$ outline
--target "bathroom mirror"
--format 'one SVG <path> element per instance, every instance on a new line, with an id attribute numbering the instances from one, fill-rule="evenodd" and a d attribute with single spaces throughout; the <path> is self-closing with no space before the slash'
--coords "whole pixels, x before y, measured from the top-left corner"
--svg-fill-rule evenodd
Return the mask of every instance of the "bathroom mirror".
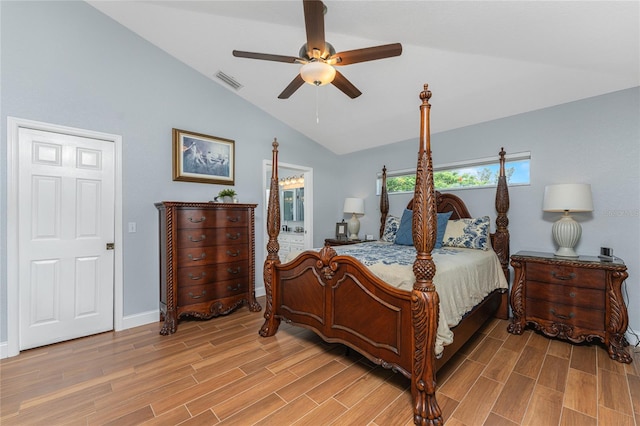
<path id="1" fill-rule="evenodd" d="M 304 188 L 282 189 L 280 198 L 282 203 L 282 219 L 286 221 L 300 222 L 304 220 Z"/>

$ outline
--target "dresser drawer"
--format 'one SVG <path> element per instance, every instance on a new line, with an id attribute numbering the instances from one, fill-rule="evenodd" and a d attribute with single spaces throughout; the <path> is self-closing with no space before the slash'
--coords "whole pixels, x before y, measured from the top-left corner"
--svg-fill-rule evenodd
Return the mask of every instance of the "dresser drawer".
<path id="1" fill-rule="evenodd" d="M 217 263 L 226 263 L 250 259 L 250 248 L 246 245 L 237 244 L 239 245 L 225 245 L 197 248 L 186 248 L 178 250 L 177 257 L 178 267 L 187 267 L 203 265 L 209 265 Z"/>
<path id="2" fill-rule="evenodd" d="M 592 309 L 549 302 L 526 298 L 526 313 L 527 319 L 544 320 L 556 323 L 561 323 L 599 332 L 605 332 L 605 312 L 601 310 Z"/>
<path id="3" fill-rule="evenodd" d="M 248 243 L 249 239 L 248 231 L 246 227 L 232 227 L 223 229 L 218 228 L 192 229 L 185 229 L 179 233 L 177 240 L 178 248 L 201 247 L 224 244 L 244 244 Z"/>
<path id="4" fill-rule="evenodd" d="M 551 302 L 555 302 L 566 305 L 579 306 L 592 309 L 601 309 L 605 302 L 605 291 L 592 288 L 583 288 L 560 284 L 551 284 L 531 281 L 527 283 L 526 292 L 526 297 Z"/>
<path id="5" fill-rule="evenodd" d="M 247 278 L 242 279 L 229 280 L 200 285 L 190 286 L 180 286 L 178 289 L 178 306 L 186 306 L 206 302 L 217 299 L 221 299 L 239 294 L 246 293 L 248 288 Z"/>
<path id="6" fill-rule="evenodd" d="M 231 209 L 219 210 L 193 209 L 182 209 L 177 211 L 177 224 L 179 229 L 186 228 L 193 228 L 197 229 L 206 228 L 218 228 L 240 226 L 247 226 L 249 220 L 249 216 L 247 210 L 235 210 Z"/>
<path id="7" fill-rule="evenodd" d="M 224 263 L 206 266 L 201 266 L 183 267 L 178 269 L 178 281 L 184 285 L 194 285 L 207 283 L 217 281 L 233 279 L 246 277 L 249 272 L 249 262 L 245 260 L 231 263 Z"/>
<path id="8" fill-rule="evenodd" d="M 556 284 L 563 284 L 582 287 L 587 287 L 604 290 L 606 281 L 605 278 L 605 272 L 602 270 L 597 270 L 561 265 L 547 265 L 535 263 L 528 263 L 526 267 L 526 277 L 527 281 L 535 281 Z"/>

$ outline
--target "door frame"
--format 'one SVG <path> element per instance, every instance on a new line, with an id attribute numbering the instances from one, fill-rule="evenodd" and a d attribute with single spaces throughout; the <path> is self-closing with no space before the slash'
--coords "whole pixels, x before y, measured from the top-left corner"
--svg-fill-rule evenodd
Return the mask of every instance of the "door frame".
<path id="1" fill-rule="evenodd" d="M 20 128 L 25 128 L 68 135 L 97 139 L 114 143 L 115 176 L 114 189 L 114 237 L 115 241 L 114 260 L 114 330 L 118 331 L 123 328 L 123 255 L 122 244 L 123 240 L 122 229 L 122 136 L 77 128 L 7 116 L 7 271 L 7 357 L 19 355 L 19 295 L 18 268 L 19 264 L 18 237 L 18 187 L 19 167 L 18 148 Z"/>
<path id="2" fill-rule="evenodd" d="M 309 249 L 313 247 L 313 188 L 313 168 L 311 167 L 297 165 L 288 163 L 278 162 L 278 167 L 293 170 L 297 173 L 303 173 L 305 182 L 304 185 L 305 192 L 304 193 L 305 198 L 304 209 L 305 226 L 306 232 L 304 233 L 305 249 Z M 268 236 L 266 223 L 268 200 L 265 191 L 270 189 L 270 182 L 271 176 L 268 172 L 272 166 L 272 160 L 263 160 L 263 199 L 265 223 L 263 234 L 265 237 L 265 245 L 268 240 Z M 265 250 L 264 257 L 266 259 L 267 254 Z M 311 226 L 307 226 L 307 220 Z"/>

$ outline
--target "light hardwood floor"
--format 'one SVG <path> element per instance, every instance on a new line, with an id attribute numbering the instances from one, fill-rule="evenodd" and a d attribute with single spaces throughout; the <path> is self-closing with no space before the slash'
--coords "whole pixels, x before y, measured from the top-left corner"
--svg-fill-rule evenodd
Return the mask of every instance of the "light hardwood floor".
<path id="1" fill-rule="evenodd" d="M 408 378 L 376 366 L 344 346 L 325 344 L 309 331 L 283 324 L 275 337 L 261 338 L 257 332 L 263 321 L 262 315 L 242 308 L 232 314 L 207 321 L 180 321 L 176 335 L 159 336 L 160 323 L 116 333 L 112 332 L 22 352 L 19 356 L 1 360 L 0 421 L 1 425 L 135 425 L 139 424 L 180 425 L 412 425 L 412 412 Z M 640 425 L 640 356 L 634 352 L 634 364 L 626 365 L 611 361 L 602 346 L 576 346 L 546 338 L 530 331 L 519 337 L 506 333 L 507 321 L 493 320 L 438 373 L 438 397 L 447 425 Z"/>

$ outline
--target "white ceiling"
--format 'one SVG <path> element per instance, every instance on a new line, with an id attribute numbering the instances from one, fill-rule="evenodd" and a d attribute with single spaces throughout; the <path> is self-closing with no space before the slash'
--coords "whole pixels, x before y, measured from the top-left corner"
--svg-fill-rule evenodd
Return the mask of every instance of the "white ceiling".
<path id="1" fill-rule="evenodd" d="M 418 94 L 426 82 L 432 91 L 432 133 L 474 124 L 640 85 L 640 1 L 414 1 L 326 0 L 325 36 L 338 52 L 396 42 L 403 43 L 403 54 L 398 57 L 344 66 L 339 69 L 364 94 L 353 100 L 331 85 L 318 88 L 305 84 L 287 100 L 276 99 L 298 72 L 299 65 L 232 57 L 232 49 L 255 52 L 295 56 L 306 41 L 302 1 L 182 1 L 88 1 L 91 5 L 191 67 L 275 117 L 336 153 L 343 154 L 418 137 Z M 220 70 L 236 79 L 244 86 L 236 92 L 214 76 Z"/>

